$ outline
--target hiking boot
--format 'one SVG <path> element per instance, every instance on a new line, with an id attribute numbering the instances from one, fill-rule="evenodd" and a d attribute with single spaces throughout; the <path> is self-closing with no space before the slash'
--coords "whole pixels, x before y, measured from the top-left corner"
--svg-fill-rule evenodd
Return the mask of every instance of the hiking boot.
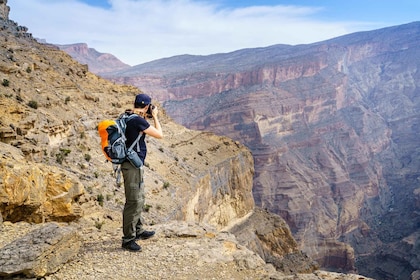
<path id="1" fill-rule="evenodd" d="M 148 239 L 155 235 L 155 231 L 144 231 L 140 234 L 137 234 L 135 240 L 137 240 L 144 239 L 142 240 Z"/>
<path id="2" fill-rule="evenodd" d="M 122 248 L 130 251 L 142 251 L 141 246 L 140 246 L 133 240 L 130 241 L 122 244 Z"/>

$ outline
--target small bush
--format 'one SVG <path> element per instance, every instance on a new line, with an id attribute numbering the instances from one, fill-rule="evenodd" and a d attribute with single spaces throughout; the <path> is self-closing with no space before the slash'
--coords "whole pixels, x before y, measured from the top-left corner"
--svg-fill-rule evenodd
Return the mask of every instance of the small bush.
<path id="1" fill-rule="evenodd" d="M 4 87 L 8 87 L 10 83 L 8 79 L 3 79 L 2 84 Z"/>
<path id="2" fill-rule="evenodd" d="M 27 105 L 32 108 L 35 109 L 39 108 L 38 107 L 38 103 L 36 101 L 30 100 L 32 101 L 29 101 Z"/>
<path id="3" fill-rule="evenodd" d="M 69 154 L 70 154 L 71 150 L 67 149 L 65 149 L 61 148 L 59 153 L 56 154 L 56 159 L 57 163 L 62 164 L 63 161 L 65 157 Z"/>
<path id="4" fill-rule="evenodd" d="M 170 183 L 166 181 L 165 183 L 164 181 L 163 188 L 166 189 L 170 186 Z"/>
<path id="5" fill-rule="evenodd" d="M 97 200 L 100 206 L 103 206 L 104 200 L 104 196 L 102 194 L 98 194 L 97 196 Z"/>
<path id="6" fill-rule="evenodd" d="M 56 156 L 56 162 L 60 164 L 62 164 L 63 160 L 64 160 L 64 156 L 60 153 L 57 153 Z"/>
<path id="7" fill-rule="evenodd" d="M 152 208 L 152 206 L 148 204 L 145 204 L 143 208 L 143 209 L 145 212 L 149 212 L 150 208 Z"/>
<path id="8" fill-rule="evenodd" d="M 91 160 L 91 156 L 89 154 L 85 154 L 84 156 L 85 160 L 89 162 Z"/>
<path id="9" fill-rule="evenodd" d="M 95 222 L 95 226 L 99 231 L 101 229 L 105 222 L 104 221 L 100 222 L 101 221 L 97 221 Z"/>

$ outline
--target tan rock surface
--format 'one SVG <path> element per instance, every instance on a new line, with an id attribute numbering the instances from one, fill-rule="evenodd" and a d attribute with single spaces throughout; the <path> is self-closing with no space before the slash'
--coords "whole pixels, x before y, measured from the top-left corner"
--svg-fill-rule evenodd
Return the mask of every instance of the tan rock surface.
<path id="1" fill-rule="evenodd" d="M 34 277 L 39 278 L 55 273 L 62 267 L 62 265 L 75 257 L 79 251 L 82 242 L 80 237 L 74 228 L 67 226 L 60 226 L 54 223 L 50 223 L 33 230 L 29 233 L 21 238 L 16 239 L 12 242 L 0 248 L 0 276 L 7 277 L 17 275 L 22 275 L 28 278 Z M 5 233 L 10 235 L 10 232 Z"/>
<path id="2" fill-rule="evenodd" d="M 44 277 L 47 280 L 76 279 L 127 279 L 143 278 L 160 280 L 161 279 L 191 280 L 196 279 L 275 279 L 316 280 L 322 279 L 331 280 L 370 280 L 368 278 L 358 275 L 334 273 L 321 271 L 305 274 L 284 275 L 268 265 L 255 253 L 238 244 L 234 236 L 226 232 L 219 232 L 213 227 L 179 221 L 170 222 L 148 227 L 157 231 L 156 236 L 150 239 L 138 242 L 142 247 L 142 252 L 135 253 L 123 250 L 120 246 L 121 236 L 121 223 L 119 213 L 108 213 L 109 217 L 104 224 L 94 226 L 88 218 L 71 225 L 79 228 L 78 233 L 84 242 L 76 257 L 62 266 L 58 272 Z M 43 224 L 33 225 L 22 222 L 14 224 L 6 222 L 0 236 L 0 248 L 13 240 L 13 236 L 17 238 L 24 237 L 28 231 L 41 228 Z M 15 275 L 15 279 L 22 279 Z"/>

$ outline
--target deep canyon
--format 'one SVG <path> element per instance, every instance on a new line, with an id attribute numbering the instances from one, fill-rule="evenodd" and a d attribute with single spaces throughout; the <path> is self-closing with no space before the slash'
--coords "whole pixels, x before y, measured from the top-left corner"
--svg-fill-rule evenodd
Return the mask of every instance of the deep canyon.
<path id="1" fill-rule="evenodd" d="M 313 44 L 292 46 L 278 45 L 262 48 L 239 50 L 231 53 L 202 56 L 183 55 L 155 61 L 100 75 L 115 82 L 137 86 L 162 104 L 170 117 L 188 128 L 212 132 L 229 137 L 246 145 L 252 152 L 255 164 L 253 193 L 256 205 L 284 218 L 290 227 L 301 249 L 326 269 L 349 272 L 354 271 L 378 279 L 407 279 L 413 271 L 420 269 L 419 209 L 420 205 L 420 72 L 420 22 L 365 32 L 356 33 Z"/>

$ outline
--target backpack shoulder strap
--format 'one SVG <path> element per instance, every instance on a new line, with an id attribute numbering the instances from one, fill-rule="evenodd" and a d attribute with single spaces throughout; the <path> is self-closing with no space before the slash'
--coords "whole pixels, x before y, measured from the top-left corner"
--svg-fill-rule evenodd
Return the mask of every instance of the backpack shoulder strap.
<path id="1" fill-rule="evenodd" d="M 138 116 L 135 114 L 130 114 L 126 112 L 126 113 L 123 114 L 121 118 L 124 118 L 124 125 L 125 125 L 124 130 L 125 132 L 126 124 L 127 122 L 132 119 Z M 131 145 L 128 149 L 129 151 L 133 150 L 134 146 L 138 143 L 140 139 L 143 134 L 144 133 L 139 133 L 138 137 L 136 139 Z"/>
<path id="2" fill-rule="evenodd" d="M 128 149 L 129 151 L 133 150 L 134 146 L 138 143 L 143 133 L 144 132 L 141 132 L 136 139 L 131 145 Z"/>

